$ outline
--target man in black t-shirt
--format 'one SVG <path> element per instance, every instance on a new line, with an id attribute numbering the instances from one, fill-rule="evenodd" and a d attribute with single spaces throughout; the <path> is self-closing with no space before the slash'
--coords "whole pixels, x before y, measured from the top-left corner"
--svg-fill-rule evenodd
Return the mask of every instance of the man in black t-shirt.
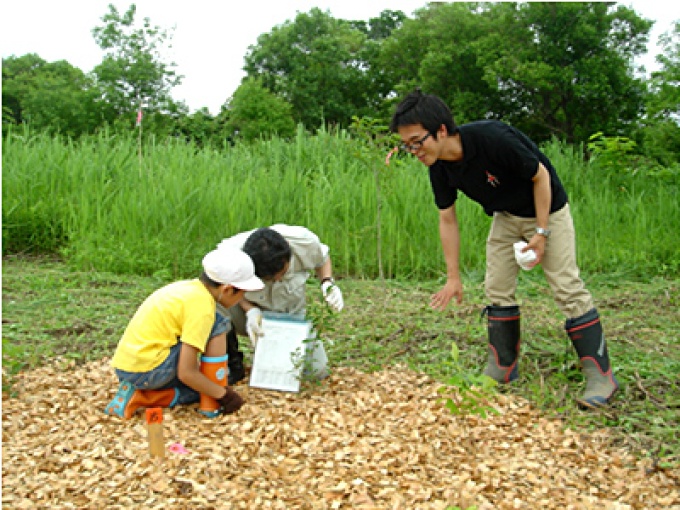
<path id="1" fill-rule="evenodd" d="M 488 318 L 489 360 L 484 373 L 505 384 L 519 378 L 520 311 L 515 296 L 519 267 L 515 258 L 513 244 L 521 240 L 527 243 L 523 251 L 533 250 L 536 256 L 535 264 L 541 264 L 558 306 L 567 318 L 565 328 L 579 356 L 587 382 L 585 394 L 576 401 L 583 407 L 599 407 L 607 405 L 618 388 L 618 383 L 612 372 L 601 322 L 591 296 L 580 277 L 576 259 L 575 234 L 566 193 L 551 162 L 525 134 L 499 121 L 480 121 L 457 126 L 449 109 L 440 98 L 415 90 L 398 105 L 389 128 L 403 140 L 402 149 L 414 155 L 428 167 L 435 203 L 439 209 L 439 230 L 447 268 L 447 281 L 444 287 L 432 296 L 430 306 L 443 310 L 453 297 L 460 304 L 464 295 L 459 268 L 460 239 L 455 205 L 459 191 L 480 204 L 493 221 L 487 240 L 485 290 L 490 303 L 485 309 Z"/>

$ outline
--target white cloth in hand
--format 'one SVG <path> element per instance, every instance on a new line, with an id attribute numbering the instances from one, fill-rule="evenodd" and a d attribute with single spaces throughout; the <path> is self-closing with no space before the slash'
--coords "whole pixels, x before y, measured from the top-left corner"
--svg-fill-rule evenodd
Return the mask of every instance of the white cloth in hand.
<path id="1" fill-rule="evenodd" d="M 246 312 L 246 330 L 251 342 L 251 346 L 254 351 L 256 349 L 258 340 L 265 334 L 262 325 L 262 312 L 260 308 L 256 307 L 253 307 Z"/>
<path id="2" fill-rule="evenodd" d="M 522 252 L 522 249 L 528 245 L 525 241 L 519 241 L 513 244 L 515 254 L 515 258 L 518 264 L 522 269 L 526 270 L 530 270 L 535 266 L 536 256 L 534 250 L 529 250 L 525 252 Z"/>
<path id="3" fill-rule="evenodd" d="M 343 308 L 344 304 L 342 293 L 337 285 L 330 281 L 324 281 L 321 286 L 322 292 L 325 299 L 327 303 L 332 310 L 336 312 L 340 312 Z"/>

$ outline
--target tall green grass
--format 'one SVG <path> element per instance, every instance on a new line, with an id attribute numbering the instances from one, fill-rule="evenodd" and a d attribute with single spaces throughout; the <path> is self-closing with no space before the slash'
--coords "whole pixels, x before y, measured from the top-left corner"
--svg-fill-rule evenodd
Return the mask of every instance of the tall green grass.
<path id="1" fill-rule="evenodd" d="M 201 149 L 177 140 L 145 143 L 140 159 L 136 138 L 102 134 L 74 144 L 26 131 L 9 133 L 3 140 L 3 253 L 27 251 L 59 251 L 74 267 L 122 273 L 183 277 L 197 274 L 202 256 L 224 238 L 244 230 L 281 222 L 307 226 L 330 246 L 337 274 L 370 279 L 378 276 L 378 231 L 380 227 L 382 260 L 385 276 L 392 278 L 435 278 L 445 273 L 438 233 L 437 211 L 432 199 L 426 168 L 416 160 L 399 158 L 381 176 L 381 195 L 377 196 L 374 170 L 383 166 L 384 154 L 375 153 L 375 166 L 368 167 L 355 141 L 344 131 L 307 134 L 300 130 L 293 140 L 274 139 L 253 144 Z M 631 173 L 624 176 L 601 175 L 570 148 L 554 143 L 546 147 L 570 195 L 577 230 L 580 264 L 584 271 L 625 273 L 637 277 L 678 273 L 680 215 L 675 186 L 664 186 Z M 479 276 L 484 271 L 485 241 L 490 220 L 477 205 L 464 198 L 458 203 L 462 238 L 462 270 Z M 383 210 L 380 225 L 375 221 L 379 199 Z"/>

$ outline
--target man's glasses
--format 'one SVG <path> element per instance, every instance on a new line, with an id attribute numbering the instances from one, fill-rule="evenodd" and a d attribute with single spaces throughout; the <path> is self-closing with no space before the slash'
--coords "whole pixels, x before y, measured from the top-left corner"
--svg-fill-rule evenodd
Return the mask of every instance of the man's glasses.
<path id="1" fill-rule="evenodd" d="M 415 141 L 411 143 L 405 143 L 399 146 L 400 150 L 408 152 L 415 152 L 419 150 L 423 145 L 426 139 L 432 135 L 428 132 L 427 134 L 420 139 Z"/>

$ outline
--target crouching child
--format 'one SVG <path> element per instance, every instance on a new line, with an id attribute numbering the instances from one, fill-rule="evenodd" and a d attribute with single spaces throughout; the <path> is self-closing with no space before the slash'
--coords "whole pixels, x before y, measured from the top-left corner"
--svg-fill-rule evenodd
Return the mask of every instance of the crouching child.
<path id="1" fill-rule="evenodd" d="M 244 404 L 242 397 L 227 385 L 227 355 L 226 334 L 230 327 L 229 319 L 216 313 L 216 303 L 228 308 L 240 301 L 246 291 L 261 290 L 265 284 L 255 275 L 254 264 L 247 254 L 235 248 L 222 248 L 208 253 L 202 260 L 203 271 L 199 278 L 171 283 L 153 292 L 140 306 L 128 325 L 117 347 L 111 362 L 119 381 L 119 388 L 114 398 L 105 408 L 105 413 L 129 420 L 138 409 L 149 407 L 168 407 L 199 402 L 199 412 L 210 418 L 235 412 Z"/>

